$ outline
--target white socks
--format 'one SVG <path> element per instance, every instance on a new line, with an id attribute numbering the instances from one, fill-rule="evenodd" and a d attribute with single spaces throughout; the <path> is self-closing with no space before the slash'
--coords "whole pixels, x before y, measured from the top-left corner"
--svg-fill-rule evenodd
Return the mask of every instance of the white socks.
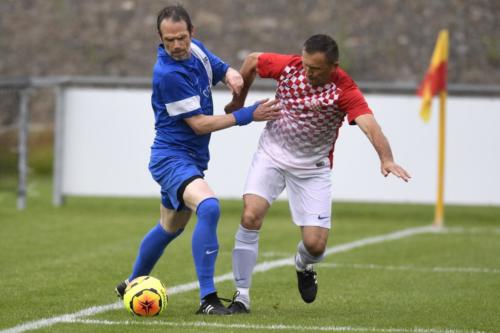
<path id="1" fill-rule="evenodd" d="M 251 285 L 251 280 L 254 267 L 255 267 L 258 253 L 259 230 L 250 230 L 245 228 L 240 225 L 235 237 L 235 244 L 232 257 L 233 259 L 233 271 L 236 287 L 239 292 L 239 294 L 236 299 L 245 305 L 248 310 L 250 307 L 250 302 L 249 289 Z"/>
<path id="2" fill-rule="evenodd" d="M 296 270 L 299 271 L 304 271 L 308 265 L 311 265 L 320 262 L 324 257 L 324 253 L 319 256 L 314 256 L 309 253 L 303 243 L 303 241 L 300 241 L 297 247 L 297 252 L 295 256 L 295 262 Z"/>

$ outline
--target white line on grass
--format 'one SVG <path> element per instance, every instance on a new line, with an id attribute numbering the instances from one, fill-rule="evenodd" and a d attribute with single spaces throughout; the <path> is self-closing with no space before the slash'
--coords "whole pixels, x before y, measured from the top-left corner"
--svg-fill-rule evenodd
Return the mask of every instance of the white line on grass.
<path id="1" fill-rule="evenodd" d="M 266 258 L 273 257 L 287 257 L 292 255 L 292 253 L 288 252 L 277 252 L 272 251 L 268 252 L 264 252 L 258 254 L 260 255 L 258 256 Z"/>
<path id="2" fill-rule="evenodd" d="M 48 327 L 58 323 L 69 322 L 85 317 L 117 309 L 123 306 L 121 302 L 116 302 L 110 304 L 91 307 L 74 313 L 57 316 L 24 323 L 11 328 L 0 331 L 0 333 L 17 333 Z M 331 247 L 325 251 L 325 256 L 336 253 L 343 252 L 369 245 L 408 237 L 419 234 L 440 231 L 432 226 L 425 226 L 423 227 L 412 228 L 378 236 L 370 237 L 352 242 Z M 293 257 L 277 260 L 264 262 L 256 265 L 254 272 L 261 272 L 288 265 L 293 265 Z M 169 289 L 169 294 L 181 293 L 198 289 L 198 282 L 193 282 L 176 286 Z M 228 273 L 215 278 L 215 282 L 221 282 L 233 279 L 233 273 Z"/>
<path id="3" fill-rule="evenodd" d="M 66 322 L 68 323 L 79 323 L 89 325 L 114 325 L 161 326 L 173 327 L 202 328 L 242 329 L 253 330 L 267 330 L 276 331 L 285 330 L 289 331 L 291 330 L 305 332 L 317 331 L 336 332 L 371 332 L 394 333 L 486 333 L 482 331 L 441 328 L 421 328 L 417 327 L 409 328 L 398 328 L 392 327 L 388 328 L 368 327 L 346 326 L 309 326 L 295 325 L 273 324 L 268 325 L 244 323 L 236 324 L 229 324 L 199 321 L 191 322 L 178 322 L 156 321 L 121 321 L 99 320 L 78 319 Z"/>
<path id="4" fill-rule="evenodd" d="M 496 235 L 500 235 L 500 228 L 488 227 L 471 227 L 473 228 L 467 227 L 444 227 L 442 230 L 447 233 L 468 234 L 479 234 Z"/>
<path id="5" fill-rule="evenodd" d="M 435 233 L 446 234 L 486 234 L 491 235 L 500 234 L 500 228 L 480 227 L 471 227 L 473 228 L 465 227 L 434 227 L 431 231 Z M 265 252 L 259 253 L 259 257 L 267 257 L 265 258 L 274 257 L 287 257 L 293 255 L 293 253 L 287 252 L 281 252 L 269 251 Z"/>
<path id="6" fill-rule="evenodd" d="M 368 264 L 353 264 L 331 263 L 321 263 L 318 267 L 331 268 L 338 268 L 361 269 L 367 269 L 390 270 L 412 271 L 431 272 L 454 273 L 477 273 L 496 274 L 500 274 L 500 269 L 496 269 L 473 267 L 427 267 L 405 266 L 399 266 Z"/>

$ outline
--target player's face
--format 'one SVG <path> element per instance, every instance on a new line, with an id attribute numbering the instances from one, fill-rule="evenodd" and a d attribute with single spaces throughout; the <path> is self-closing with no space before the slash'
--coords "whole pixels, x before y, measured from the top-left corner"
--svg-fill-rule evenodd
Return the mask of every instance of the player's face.
<path id="1" fill-rule="evenodd" d="M 326 84 L 330 81 L 330 76 L 333 71 L 338 67 L 338 61 L 332 64 L 328 62 L 325 54 L 321 52 L 317 52 L 310 54 L 304 51 L 302 53 L 302 61 L 304 70 L 307 78 L 309 82 L 312 86 L 322 86 Z"/>
<path id="2" fill-rule="evenodd" d="M 186 21 L 180 21 L 176 22 L 169 19 L 164 19 L 160 25 L 161 38 L 165 49 L 168 54 L 174 59 L 178 61 L 188 59 L 190 56 L 190 51 L 191 35 L 188 29 Z"/>

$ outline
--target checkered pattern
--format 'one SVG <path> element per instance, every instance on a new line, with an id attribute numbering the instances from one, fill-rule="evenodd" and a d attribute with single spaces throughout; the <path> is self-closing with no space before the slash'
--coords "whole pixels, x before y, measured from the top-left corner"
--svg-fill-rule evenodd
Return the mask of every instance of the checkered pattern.
<path id="1" fill-rule="evenodd" d="M 342 124 L 346 113 L 338 109 L 337 103 L 341 90 L 333 83 L 320 87 L 314 87 L 309 84 L 302 68 L 288 66 L 282 71 L 275 97 L 280 100 L 282 109 L 280 118 L 267 124 L 261 140 L 261 145 L 267 145 L 264 149 L 268 151 L 275 147 L 286 150 L 287 155 L 290 159 L 289 164 L 300 167 L 305 163 L 317 161 L 322 158 L 327 157 L 337 138 L 338 130 Z"/>

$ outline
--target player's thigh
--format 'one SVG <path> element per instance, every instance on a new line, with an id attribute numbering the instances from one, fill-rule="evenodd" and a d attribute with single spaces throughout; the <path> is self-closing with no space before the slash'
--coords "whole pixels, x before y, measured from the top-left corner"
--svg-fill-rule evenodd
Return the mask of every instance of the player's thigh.
<path id="1" fill-rule="evenodd" d="M 195 212 L 199 204 L 204 200 L 208 198 L 214 197 L 215 199 L 215 194 L 205 180 L 201 178 L 197 178 L 189 183 L 185 188 L 183 195 L 183 200 L 185 205 L 190 209 Z"/>
<path id="2" fill-rule="evenodd" d="M 173 233 L 186 226 L 191 216 L 191 210 L 183 209 L 185 210 L 178 211 L 171 209 L 167 208 L 161 204 L 160 207 L 160 223 L 164 229 L 169 232 Z"/>
<path id="3" fill-rule="evenodd" d="M 260 230 L 265 216 L 270 206 L 269 202 L 264 198 L 258 195 L 254 194 L 245 194 L 243 198 L 244 203 L 244 207 L 241 220 L 241 225 L 247 229 L 252 230 Z"/>
<path id="4" fill-rule="evenodd" d="M 298 174 L 287 173 L 285 177 L 290 209 L 293 221 L 297 226 L 315 226 L 329 229 L 331 226 L 331 186 L 330 169 L 326 167 L 321 169 L 309 171 Z"/>
<path id="5" fill-rule="evenodd" d="M 251 165 L 248 172 L 244 190 L 244 195 L 252 194 L 264 199 L 271 205 L 274 200 L 281 194 L 285 187 L 285 180 L 283 170 L 278 167 L 267 154 L 258 150 L 254 155 Z"/>

